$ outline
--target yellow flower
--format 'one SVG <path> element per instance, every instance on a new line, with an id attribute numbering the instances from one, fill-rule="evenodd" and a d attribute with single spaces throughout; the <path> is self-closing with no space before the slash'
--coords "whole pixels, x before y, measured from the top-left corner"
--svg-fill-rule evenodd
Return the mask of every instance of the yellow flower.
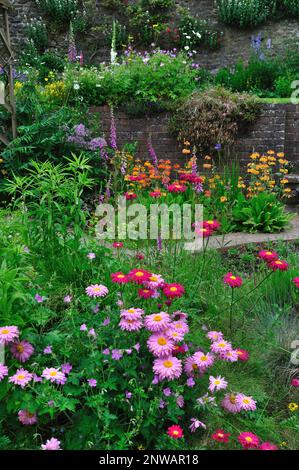
<path id="1" fill-rule="evenodd" d="M 227 197 L 225 196 L 221 196 L 220 198 L 220 202 L 226 202 L 227 201 Z"/>
<path id="2" fill-rule="evenodd" d="M 293 402 L 291 403 L 289 403 L 288 407 L 290 411 L 294 412 L 295 411 L 298 409 L 298 404 Z"/>
<path id="3" fill-rule="evenodd" d="M 286 179 L 282 179 L 281 181 L 280 179 L 280 184 L 282 184 L 283 185 L 288 183 L 288 180 Z"/>

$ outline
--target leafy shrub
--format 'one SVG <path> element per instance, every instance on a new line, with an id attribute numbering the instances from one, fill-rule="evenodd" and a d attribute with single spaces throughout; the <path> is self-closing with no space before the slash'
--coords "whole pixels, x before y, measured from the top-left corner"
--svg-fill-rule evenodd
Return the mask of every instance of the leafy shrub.
<path id="1" fill-rule="evenodd" d="M 190 13 L 188 9 L 181 8 L 179 11 L 180 15 L 179 19 L 178 28 L 180 43 L 179 41 L 180 46 L 188 50 L 196 47 L 202 44 L 203 45 L 211 49 L 215 49 L 220 47 L 223 34 L 220 30 L 211 25 L 209 21 L 205 20 L 200 20 L 192 15 Z"/>
<path id="2" fill-rule="evenodd" d="M 253 91 L 257 93 L 264 92 L 274 91 L 275 81 L 281 74 L 282 67 L 278 60 L 269 59 L 261 60 L 257 56 L 252 56 L 247 64 L 245 64 L 241 61 L 237 63 L 235 67 L 231 69 L 227 68 L 222 68 L 216 73 L 215 80 L 216 84 L 224 86 L 234 91 L 242 92 L 243 91 Z"/>
<path id="3" fill-rule="evenodd" d="M 182 142 L 186 139 L 196 146 L 199 150 L 208 151 L 217 144 L 228 145 L 233 143 L 240 129 L 245 125 L 253 121 L 258 114 L 260 107 L 255 98 L 249 95 L 234 94 L 223 88 L 217 88 L 211 88 L 202 92 L 197 92 L 190 96 L 176 112 L 172 122 L 172 128 L 178 135 L 178 139 Z"/>
<path id="4" fill-rule="evenodd" d="M 294 16 L 298 17 L 299 15 L 299 1 L 297 0 L 281 0 L 282 6 L 285 10 L 288 13 Z"/>
<path id="5" fill-rule="evenodd" d="M 25 30 L 26 35 L 30 42 L 31 41 L 33 42 L 32 43 L 36 49 L 40 52 L 44 52 L 46 48 L 48 45 L 48 37 L 47 28 L 44 22 L 39 19 L 35 18 L 30 20 L 30 22 L 26 25 Z"/>
<path id="6" fill-rule="evenodd" d="M 237 201 L 233 209 L 233 218 L 239 230 L 251 232 L 265 232 L 269 233 L 283 230 L 287 225 L 291 215 L 285 213 L 283 204 L 279 202 L 274 194 L 262 192 L 248 199 L 243 194 L 239 194 Z"/>
<path id="7" fill-rule="evenodd" d="M 242 28 L 256 26 L 264 22 L 275 10 L 276 4 L 276 0 L 217 0 L 218 14 L 221 21 L 227 24 L 240 27 Z"/>
<path id="8" fill-rule="evenodd" d="M 78 0 L 35 0 L 38 6 L 49 19 L 51 19 L 51 24 L 60 27 L 68 27 L 69 23 L 74 20 L 79 16 L 81 16 L 82 12 L 79 15 L 80 6 Z"/>
<path id="9" fill-rule="evenodd" d="M 274 83 L 275 93 L 276 96 L 289 98 L 294 90 L 291 86 L 292 82 L 296 80 L 296 76 L 289 73 L 288 75 L 284 75 L 277 78 Z"/>

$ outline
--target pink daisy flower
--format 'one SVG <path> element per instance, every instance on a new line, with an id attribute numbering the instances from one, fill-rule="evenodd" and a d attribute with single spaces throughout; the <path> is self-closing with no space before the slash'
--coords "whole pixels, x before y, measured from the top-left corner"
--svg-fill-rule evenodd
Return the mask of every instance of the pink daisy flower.
<path id="1" fill-rule="evenodd" d="M 148 281 L 151 276 L 151 273 L 145 270 L 141 269 L 132 269 L 128 274 L 130 281 L 135 282 L 138 284 L 141 284 L 145 282 L 143 281 Z"/>
<path id="2" fill-rule="evenodd" d="M 200 237 L 207 238 L 213 235 L 213 230 L 211 228 L 207 227 L 196 227 L 194 233 Z"/>
<path id="3" fill-rule="evenodd" d="M 113 283 L 124 284 L 128 283 L 129 281 L 129 279 L 124 273 L 120 272 L 116 272 L 111 274 L 111 279 Z"/>
<path id="4" fill-rule="evenodd" d="M 119 323 L 120 328 L 124 331 L 139 331 L 142 327 L 142 321 L 137 319 L 138 320 L 129 319 L 125 318 L 121 318 L 120 322 Z"/>
<path id="5" fill-rule="evenodd" d="M 212 439 L 218 442 L 224 443 L 228 443 L 229 441 L 230 433 L 224 433 L 226 432 L 222 429 L 219 429 L 215 431 L 216 432 L 212 434 L 211 439 Z"/>
<path id="6" fill-rule="evenodd" d="M 244 362 L 248 360 L 249 358 L 249 352 L 245 350 L 241 349 L 236 349 L 237 355 L 238 353 L 239 360 Z"/>
<path id="7" fill-rule="evenodd" d="M 121 317 L 126 319 L 129 320 L 140 320 L 142 317 L 144 313 L 144 310 L 139 308 L 134 308 L 132 307 L 126 310 L 121 310 L 120 313 Z"/>
<path id="8" fill-rule="evenodd" d="M 298 289 L 299 287 L 299 277 L 297 277 L 293 279 L 293 283 L 295 284 Z"/>
<path id="9" fill-rule="evenodd" d="M 24 425 L 32 425 L 36 423 L 37 423 L 37 416 L 35 413 L 31 413 L 27 410 L 25 409 L 18 411 L 18 420 Z"/>
<path id="10" fill-rule="evenodd" d="M 0 381 L 2 381 L 4 377 L 8 375 L 8 367 L 3 364 L 0 363 Z"/>
<path id="11" fill-rule="evenodd" d="M 112 246 L 115 248 L 122 248 L 124 245 L 124 243 L 122 242 L 113 242 Z"/>
<path id="12" fill-rule="evenodd" d="M 214 231 L 218 229 L 219 229 L 221 224 L 216 220 L 206 220 L 205 222 L 204 220 L 202 224 L 204 228 L 208 228 Z"/>
<path id="13" fill-rule="evenodd" d="M 168 191 L 172 193 L 176 193 L 185 192 L 187 188 L 186 186 L 178 183 L 174 183 L 167 186 Z"/>
<path id="14" fill-rule="evenodd" d="M 165 281 L 164 280 L 161 275 L 152 273 L 147 282 L 146 280 L 144 283 L 145 286 L 151 289 L 155 289 L 160 287 L 163 286 Z"/>
<path id="15" fill-rule="evenodd" d="M 209 339 L 213 342 L 222 340 L 223 338 L 223 333 L 221 332 L 213 331 L 209 331 L 206 336 Z"/>
<path id="16" fill-rule="evenodd" d="M 212 343 L 211 348 L 212 352 L 217 353 L 221 353 L 226 352 L 232 349 L 232 344 L 224 340 L 219 340 L 221 341 L 216 341 Z"/>
<path id="17" fill-rule="evenodd" d="M 277 271 L 275 270 L 283 271 L 287 271 L 289 266 L 287 262 L 286 261 L 277 259 L 278 260 L 274 260 L 270 262 L 269 263 L 268 265 L 272 270 Z"/>
<path id="18" fill-rule="evenodd" d="M 193 356 L 195 361 L 198 366 L 199 370 L 202 372 L 209 367 L 214 363 L 214 356 L 210 353 L 208 353 L 206 354 L 200 351 L 197 351 Z"/>
<path id="19" fill-rule="evenodd" d="M 160 333 L 162 334 L 155 334 L 149 337 L 147 344 L 148 348 L 153 355 L 157 357 L 166 356 L 172 355 L 171 354 L 174 347 L 174 342 L 170 339 L 164 334 Z"/>
<path id="20" fill-rule="evenodd" d="M 217 406 L 215 402 L 216 398 L 213 396 L 208 395 L 210 394 L 205 394 L 205 395 L 201 397 L 196 400 L 198 404 L 204 407 L 209 404 L 211 404 L 213 406 Z"/>
<path id="21" fill-rule="evenodd" d="M 293 378 L 291 382 L 291 385 L 295 387 L 299 387 L 299 378 Z M 0 380 L 1 378 L 1 366 L 0 368 Z"/>
<path id="22" fill-rule="evenodd" d="M 52 437 L 52 438 L 46 441 L 46 443 L 41 445 L 42 450 L 51 450 L 53 451 L 58 450 L 62 450 L 60 446 L 61 442 L 57 439 Z"/>
<path id="23" fill-rule="evenodd" d="M 169 329 L 165 331 L 166 336 L 171 339 L 176 343 L 182 341 L 184 338 L 185 333 L 182 331 L 177 330 L 179 329 L 173 329 L 172 330 L 171 325 Z"/>
<path id="24" fill-rule="evenodd" d="M 145 326 L 149 331 L 156 332 L 167 329 L 171 321 L 169 314 L 168 314 L 164 312 L 160 312 L 155 314 L 147 315 L 144 322 Z"/>
<path id="25" fill-rule="evenodd" d="M 179 320 L 179 321 L 172 322 L 169 326 L 169 331 L 175 331 L 183 335 L 184 335 L 189 332 L 189 328 L 187 323 L 183 320 Z"/>
<path id="26" fill-rule="evenodd" d="M 278 450 L 278 447 L 275 445 L 269 442 L 265 442 L 263 443 L 259 446 L 259 450 L 268 451 L 273 451 Z"/>
<path id="27" fill-rule="evenodd" d="M 220 353 L 220 359 L 225 361 L 226 362 L 237 362 L 239 358 L 239 356 L 236 350 L 229 350 Z"/>
<path id="28" fill-rule="evenodd" d="M 223 377 L 219 376 L 215 377 L 211 376 L 209 378 L 209 382 L 210 384 L 208 388 L 212 393 L 215 391 L 217 391 L 228 388 L 227 387 L 228 383 Z"/>
<path id="29" fill-rule="evenodd" d="M 259 445 L 259 437 L 254 434 L 250 432 L 243 432 L 238 436 L 238 440 L 242 447 L 246 449 L 256 449 Z"/>
<path id="30" fill-rule="evenodd" d="M 154 372 L 158 377 L 160 381 L 164 379 L 169 380 L 173 380 L 180 377 L 182 370 L 182 364 L 180 360 L 172 356 L 168 356 L 170 357 L 155 359 L 153 367 Z"/>
<path id="31" fill-rule="evenodd" d="M 223 279 L 223 282 L 228 285 L 232 288 L 236 288 L 241 287 L 243 282 L 241 278 L 232 274 L 231 272 L 230 272 L 226 274 Z"/>
<path id="32" fill-rule="evenodd" d="M 28 342 L 24 340 L 20 341 L 19 341 L 12 344 L 10 350 L 14 357 L 21 362 L 25 362 L 31 357 L 34 352 L 34 347 Z"/>
<path id="33" fill-rule="evenodd" d="M 239 403 L 237 402 L 235 394 L 227 394 L 222 401 L 221 404 L 223 408 L 231 413 L 239 413 L 242 409 Z"/>
<path id="34" fill-rule="evenodd" d="M 184 365 L 184 369 L 187 375 L 192 375 L 197 372 L 199 371 L 199 367 L 194 357 L 194 354 L 186 359 Z"/>
<path id="35" fill-rule="evenodd" d="M 254 399 L 252 397 L 244 395 L 245 394 L 239 393 L 236 396 L 236 402 L 240 407 L 242 410 L 251 411 L 257 410 L 256 409 L 256 403 Z"/>
<path id="36" fill-rule="evenodd" d="M 45 368 L 42 373 L 42 377 L 52 382 L 53 383 L 61 384 L 62 383 L 66 380 L 65 374 L 57 369 L 58 368 Z"/>
<path id="37" fill-rule="evenodd" d="M 0 345 L 2 344 L 4 345 L 11 342 L 15 341 L 19 336 L 19 331 L 17 327 L 15 326 L 2 326 L 4 327 L 0 327 Z"/>
<path id="38" fill-rule="evenodd" d="M 180 426 L 176 425 L 173 425 L 168 428 L 167 433 L 169 436 L 175 439 L 182 438 L 183 436 L 183 430 Z"/>
<path id="39" fill-rule="evenodd" d="M 33 375 L 26 370 L 22 368 L 21 368 L 17 370 L 17 371 L 14 375 L 9 378 L 9 382 L 19 386 L 22 388 L 23 388 L 32 380 L 33 376 Z"/>
<path id="40" fill-rule="evenodd" d="M 258 257 L 259 257 L 265 261 L 267 262 L 272 261 L 278 259 L 278 254 L 276 252 L 268 250 L 263 250 L 258 253 Z"/>
<path id="41" fill-rule="evenodd" d="M 172 299 L 173 298 L 183 297 L 181 296 L 185 293 L 185 289 L 181 284 L 173 283 L 171 284 L 165 284 L 163 287 L 163 292 L 165 296 Z"/>
<path id="42" fill-rule="evenodd" d="M 94 284 L 96 285 L 91 285 L 86 288 L 86 294 L 90 297 L 96 298 L 99 297 L 103 297 L 107 295 L 109 291 L 108 290 L 104 285 Z"/>

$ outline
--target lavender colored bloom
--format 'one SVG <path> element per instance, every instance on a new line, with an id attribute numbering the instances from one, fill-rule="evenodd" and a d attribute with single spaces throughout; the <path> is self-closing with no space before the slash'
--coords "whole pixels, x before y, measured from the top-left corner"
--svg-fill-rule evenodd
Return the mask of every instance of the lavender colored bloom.
<path id="1" fill-rule="evenodd" d="M 96 304 L 96 305 L 92 307 L 92 312 L 96 314 L 97 313 L 99 312 L 99 304 Z"/>
<path id="2" fill-rule="evenodd" d="M 163 390 L 164 395 L 168 397 L 171 396 L 172 392 L 170 388 L 168 387 Z"/>
<path id="3" fill-rule="evenodd" d="M 87 381 L 89 386 L 92 387 L 96 387 L 97 385 L 97 380 L 95 379 L 88 379 Z"/>
<path id="4" fill-rule="evenodd" d="M 35 295 L 35 300 L 39 303 L 41 303 L 45 300 L 44 297 L 43 297 L 38 294 Z"/>
<path id="5" fill-rule="evenodd" d="M 140 349 L 140 344 L 138 343 L 136 343 L 133 347 L 138 353 Z"/>
<path id="6" fill-rule="evenodd" d="M 116 150 L 117 148 L 117 141 L 116 128 L 114 114 L 112 106 L 111 109 L 111 116 L 110 135 L 110 144 L 112 149 Z"/>
<path id="7" fill-rule="evenodd" d="M 87 325 L 86 324 L 82 324 L 80 327 L 80 331 L 87 331 Z"/>
<path id="8" fill-rule="evenodd" d="M 38 376 L 35 374 L 33 374 L 33 382 L 39 383 L 42 382 L 42 377 Z"/>
<path id="9" fill-rule="evenodd" d="M 109 348 L 107 348 L 103 350 L 102 353 L 102 354 L 107 355 L 111 354 L 110 353 L 110 352 Z"/>
<path id="10" fill-rule="evenodd" d="M 105 319 L 104 320 L 102 324 L 104 326 L 106 326 L 110 324 L 110 318 L 108 317 Z"/>
<path id="11" fill-rule="evenodd" d="M 152 381 L 153 386 L 154 385 L 157 385 L 159 382 L 159 377 L 156 375 L 155 375 Z"/>
<path id="12" fill-rule="evenodd" d="M 186 382 L 187 386 L 191 388 L 195 386 L 195 380 L 191 377 L 189 377 Z"/>
<path id="13" fill-rule="evenodd" d="M 95 137 L 97 138 L 93 138 L 88 144 L 88 148 L 92 151 L 101 150 L 106 145 L 106 141 L 103 138 L 99 137 Z"/>
<path id="14" fill-rule="evenodd" d="M 95 331 L 94 328 L 92 328 L 88 331 L 88 335 L 94 337 L 96 337 L 97 336 Z"/>
<path id="15" fill-rule="evenodd" d="M 132 393 L 126 390 L 125 393 L 126 398 L 129 399 L 132 397 Z"/>
<path id="16" fill-rule="evenodd" d="M 25 253 L 29 253 L 30 251 L 28 247 L 29 246 L 24 246 L 23 249 L 24 254 Z"/>
<path id="17" fill-rule="evenodd" d="M 48 345 L 43 351 L 44 354 L 52 354 L 52 346 Z"/>
<path id="18" fill-rule="evenodd" d="M 159 404 L 159 408 L 163 409 L 168 404 L 163 400 L 161 399 Z"/>
<path id="19" fill-rule="evenodd" d="M 66 295 L 64 298 L 64 302 L 66 303 L 70 303 L 72 300 L 72 296 L 70 295 Z"/>
<path id="20" fill-rule="evenodd" d="M 176 401 L 177 405 L 179 408 L 183 408 L 185 403 L 184 400 L 183 396 L 181 395 L 177 397 Z"/>
<path id="21" fill-rule="evenodd" d="M 61 365 L 61 370 L 64 374 L 68 374 L 70 373 L 72 369 L 72 365 L 69 363 L 65 363 Z"/>
<path id="22" fill-rule="evenodd" d="M 222 147 L 223 146 L 219 143 L 215 145 L 215 150 L 220 151 Z"/>
<path id="23" fill-rule="evenodd" d="M 112 359 L 116 360 L 120 360 L 122 358 L 123 354 L 123 352 L 121 350 L 117 349 L 113 349 L 112 352 Z"/>
<path id="24" fill-rule="evenodd" d="M 92 252 L 91 252 L 87 254 L 87 258 L 90 260 L 92 260 L 96 258 L 96 254 Z"/>
<path id="25" fill-rule="evenodd" d="M 202 422 L 195 418 L 191 418 L 190 423 L 191 421 L 191 426 L 190 424 L 189 428 L 192 433 L 196 431 L 199 427 L 200 428 L 206 429 L 206 425 Z"/>
<path id="26" fill-rule="evenodd" d="M 158 251 L 162 251 L 162 240 L 160 236 L 158 236 L 157 241 L 157 249 Z"/>

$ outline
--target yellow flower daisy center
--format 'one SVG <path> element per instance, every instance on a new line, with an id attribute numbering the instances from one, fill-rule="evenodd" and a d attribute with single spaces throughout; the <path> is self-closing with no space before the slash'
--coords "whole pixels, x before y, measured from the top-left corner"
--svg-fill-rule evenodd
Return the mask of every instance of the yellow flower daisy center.
<path id="1" fill-rule="evenodd" d="M 173 366 L 173 362 L 169 360 L 167 360 L 163 362 L 164 367 L 169 368 L 171 368 Z"/>
<path id="2" fill-rule="evenodd" d="M 179 435 L 179 432 L 178 431 L 173 431 L 173 435 L 177 435 L 175 436 Z"/>
<path id="3" fill-rule="evenodd" d="M 128 313 L 133 314 L 131 313 L 135 313 L 135 309 L 130 309 L 129 308 Z"/>
<path id="4" fill-rule="evenodd" d="M 57 371 L 51 371 L 49 375 L 53 377 L 55 377 L 57 375 Z"/>
<path id="5" fill-rule="evenodd" d="M 176 287 L 172 287 L 171 286 L 170 291 L 174 292 L 178 290 L 177 289 Z"/>
<path id="6" fill-rule="evenodd" d="M 23 374 L 19 374 L 17 377 L 18 380 L 24 380 L 25 379 L 25 375 Z"/>
<path id="7" fill-rule="evenodd" d="M 153 318 L 154 321 L 157 322 L 161 321 L 162 320 L 162 316 L 160 315 L 155 315 Z"/>
<path id="8" fill-rule="evenodd" d="M 16 348 L 18 352 L 22 353 L 24 350 L 24 349 L 23 345 L 19 344 Z"/>
<path id="9" fill-rule="evenodd" d="M 134 274 L 138 277 L 142 277 L 144 274 L 145 273 L 139 271 Z"/>
<path id="10" fill-rule="evenodd" d="M 10 330 L 9 332 L 9 329 L 2 329 L 1 332 L 1 334 L 9 334 Z"/>
<path id="11" fill-rule="evenodd" d="M 208 357 L 207 359 L 207 356 L 201 356 L 200 360 L 203 361 L 207 361 Z"/>
<path id="12" fill-rule="evenodd" d="M 248 442 L 252 442 L 252 438 L 248 436 L 249 437 L 247 437 L 244 439 Z"/>
<path id="13" fill-rule="evenodd" d="M 231 276 L 232 281 L 233 280 L 236 280 L 236 276 Z"/>
<path id="14" fill-rule="evenodd" d="M 166 345 L 167 344 L 167 340 L 163 337 L 159 337 L 161 338 L 158 338 L 157 343 L 162 346 Z"/>

